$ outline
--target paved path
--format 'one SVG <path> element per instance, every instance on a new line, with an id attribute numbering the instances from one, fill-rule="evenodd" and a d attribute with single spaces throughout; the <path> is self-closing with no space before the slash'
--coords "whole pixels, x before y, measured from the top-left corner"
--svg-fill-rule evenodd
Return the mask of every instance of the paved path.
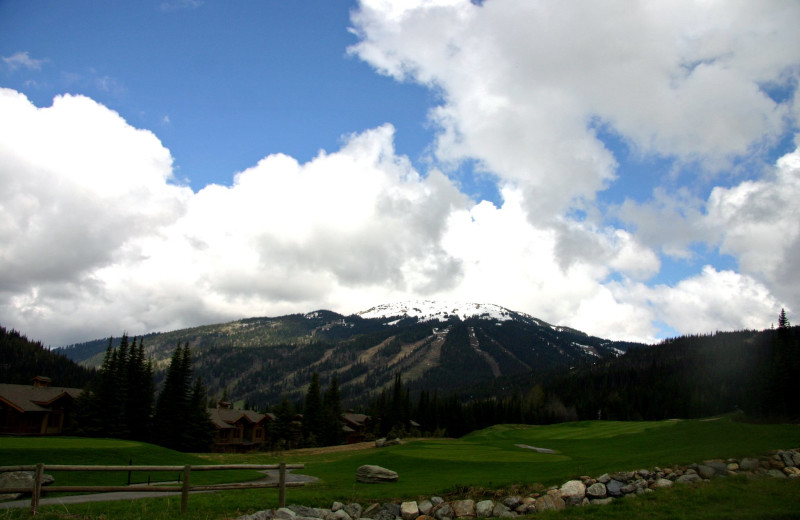
<path id="1" fill-rule="evenodd" d="M 62 505 L 92 502 L 99 502 L 123 500 L 131 500 L 145 498 L 154 498 L 174 496 L 180 496 L 181 492 L 111 492 L 53 497 L 49 498 L 45 497 L 40 498 L 39 506 L 52 505 Z M 32 500 L 28 499 L 0 502 L 0 509 L 23 508 L 29 508 Z M 287 473 L 287 482 L 313 482 L 319 480 L 316 477 L 291 473 L 289 469 Z M 265 470 L 265 478 L 250 482 L 278 482 L 279 476 L 278 470 Z M 193 491 L 189 494 L 214 492 L 212 491 Z"/>

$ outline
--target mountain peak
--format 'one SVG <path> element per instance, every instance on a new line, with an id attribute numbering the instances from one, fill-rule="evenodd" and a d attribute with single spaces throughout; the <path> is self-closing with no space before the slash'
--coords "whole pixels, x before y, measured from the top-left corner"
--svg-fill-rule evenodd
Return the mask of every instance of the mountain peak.
<path id="1" fill-rule="evenodd" d="M 421 321 L 446 320 L 450 318 L 457 317 L 463 320 L 476 317 L 501 321 L 513 320 L 517 313 L 495 304 L 477 303 L 463 303 L 428 300 L 413 300 L 411 301 L 399 302 L 379 305 L 356 314 L 366 319 L 397 317 L 405 316 L 419 319 Z"/>

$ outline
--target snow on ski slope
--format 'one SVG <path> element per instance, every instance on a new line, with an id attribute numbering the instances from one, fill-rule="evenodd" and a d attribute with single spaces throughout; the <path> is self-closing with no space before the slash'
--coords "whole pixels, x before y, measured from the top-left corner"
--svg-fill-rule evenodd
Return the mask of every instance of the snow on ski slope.
<path id="1" fill-rule="evenodd" d="M 456 316 L 463 320 L 474 317 L 504 321 L 512 320 L 517 313 L 494 304 L 460 303 L 426 300 L 416 300 L 414 301 L 400 302 L 380 305 L 358 313 L 360 317 L 367 319 L 405 316 L 417 318 L 422 321 L 443 320 Z"/>

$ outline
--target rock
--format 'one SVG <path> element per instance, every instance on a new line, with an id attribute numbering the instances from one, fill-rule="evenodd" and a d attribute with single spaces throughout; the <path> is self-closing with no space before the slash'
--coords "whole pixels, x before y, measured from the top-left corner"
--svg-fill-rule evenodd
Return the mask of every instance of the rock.
<path id="1" fill-rule="evenodd" d="M 726 468 L 728 472 L 735 472 L 739 470 L 740 468 L 739 464 L 735 462 L 733 462 L 727 464 Z"/>
<path id="2" fill-rule="evenodd" d="M 360 519 L 363 509 L 361 505 L 357 503 L 349 503 L 343 508 L 346 513 L 354 520 Z"/>
<path id="3" fill-rule="evenodd" d="M 413 520 L 420 516 L 420 511 L 418 505 L 416 501 L 408 501 L 406 502 L 402 502 L 400 506 L 400 515 L 403 520 Z"/>
<path id="4" fill-rule="evenodd" d="M 713 478 L 716 474 L 716 470 L 710 466 L 706 465 L 700 465 L 697 470 L 697 474 L 704 479 L 709 479 Z"/>
<path id="5" fill-rule="evenodd" d="M 34 472 L 28 471 L 13 471 L 0 473 L 0 491 L 4 488 L 31 488 L 32 491 L 34 483 Z M 48 474 L 43 474 L 41 481 L 42 486 L 46 486 L 52 484 L 55 478 Z M 17 498 L 22 495 L 18 493 L 13 493 L 11 498 Z"/>
<path id="6" fill-rule="evenodd" d="M 300 505 L 290 505 L 286 507 L 296 514 L 296 516 L 300 517 L 315 518 L 324 518 L 319 509 L 308 507 Z"/>
<path id="7" fill-rule="evenodd" d="M 661 478 L 657 480 L 652 484 L 652 488 L 657 489 L 668 488 L 673 486 L 674 484 L 672 481 L 664 478 Z"/>
<path id="8" fill-rule="evenodd" d="M 624 483 L 614 479 L 612 479 L 605 484 L 607 489 L 607 495 L 614 497 L 621 497 L 623 494 L 622 489 L 625 485 Z"/>
<path id="9" fill-rule="evenodd" d="M 295 518 L 298 516 L 295 512 L 288 508 L 278 508 L 275 513 L 274 518 L 281 520 L 290 520 Z"/>
<path id="10" fill-rule="evenodd" d="M 789 477 L 800 477 L 800 468 L 794 467 L 787 467 L 782 471 Z"/>
<path id="11" fill-rule="evenodd" d="M 781 470 L 775 469 L 770 469 L 766 471 L 766 476 L 773 478 L 786 478 L 786 474 Z"/>
<path id="12" fill-rule="evenodd" d="M 606 473 L 597 478 L 598 483 L 607 484 L 611 479 L 610 474 Z"/>
<path id="13" fill-rule="evenodd" d="M 477 517 L 485 518 L 492 516 L 493 509 L 495 504 L 492 500 L 483 500 L 476 503 L 475 508 Z"/>
<path id="14" fill-rule="evenodd" d="M 458 500 L 451 502 L 451 506 L 453 510 L 455 518 L 475 518 L 476 515 L 475 504 L 474 500 L 468 499 L 463 500 Z"/>
<path id="15" fill-rule="evenodd" d="M 792 459 L 795 467 L 800 467 L 800 452 L 796 451 L 793 451 L 792 455 Z"/>
<path id="16" fill-rule="evenodd" d="M 577 505 L 581 503 L 586 494 L 586 486 L 579 480 L 572 480 L 563 484 L 560 489 L 562 499 L 569 505 Z"/>
<path id="17" fill-rule="evenodd" d="M 600 482 L 593 484 L 586 489 L 586 496 L 589 500 L 606 498 L 607 494 L 606 486 Z"/>
<path id="18" fill-rule="evenodd" d="M 429 515 L 431 510 L 433 507 L 433 503 L 429 500 L 424 500 L 420 502 L 419 501 L 418 508 L 419 510 L 422 515 Z"/>
<path id="19" fill-rule="evenodd" d="M 618 480 L 618 481 L 626 483 L 630 481 L 633 477 L 633 472 L 621 472 L 612 473 L 610 477 L 614 480 Z"/>
<path id="20" fill-rule="evenodd" d="M 614 499 L 613 497 L 606 497 L 608 498 L 598 499 L 592 499 L 590 500 L 590 504 L 595 505 L 606 505 L 611 503 Z"/>
<path id="21" fill-rule="evenodd" d="M 435 506 L 442 504 L 444 501 L 444 499 L 440 497 L 432 497 L 431 500 L 432 504 Z"/>
<path id="22" fill-rule="evenodd" d="M 441 520 L 450 519 L 454 518 L 454 513 L 452 507 L 447 503 L 443 503 L 434 508 L 434 516 L 437 520 Z"/>
<path id="23" fill-rule="evenodd" d="M 510 511 L 508 507 L 501 503 L 496 503 L 493 508 L 491 516 L 501 518 L 512 518 L 517 516 L 515 512 Z"/>
<path id="24" fill-rule="evenodd" d="M 727 475 L 727 463 L 720 461 L 705 461 L 705 465 L 714 469 L 716 475 Z"/>
<path id="25" fill-rule="evenodd" d="M 675 482 L 677 483 L 686 484 L 696 483 L 697 482 L 702 481 L 702 477 L 695 473 L 688 473 L 687 473 L 677 478 Z"/>
<path id="26" fill-rule="evenodd" d="M 740 461 L 739 466 L 742 471 L 754 471 L 760 467 L 760 463 L 758 459 L 754 458 L 745 458 Z"/>
<path id="27" fill-rule="evenodd" d="M 402 440 L 398 438 L 392 439 L 381 438 L 375 441 L 375 447 L 387 447 L 397 445 L 401 445 L 403 444 Z"/>
<path id="28" fill-rule="evenodd" d="M 344 504 L 342 502 L 336 501 L 334 501 L 331 507 L 331 512 L 336 512 L 344 508 Z"/>
<path id="29" fill-rule="evenodd" d="M 549 510 L 562 510 L 567 506 L 562 498 L 548 494 L 541 497 L 537 499 L 535 505 L 537 513 L 538 512 Z"/>
<path id="30" fill-rule="evenodd" d="M 515 508 L 520 504 L 521 500 L 522 499 L 518 496 L 509 496 L 511 497 L 506 497 L 503 501 L 503 505 L 510 509 L 514 509 Z"/>
<path id="31" fill-rule="evenodd" d="M 777 454 L 780 456 L 785 467 L 794 467 L 795 465 L 792 455 L 793 455 L 793 453 L 788 451 L 782 451 Z"/>
<path id="32" fill-rule="evenodd" d="M 364 483 L 396 482 L 399 478 L 397 473 L 391 470 L 375 465 L 365 465 L 358 468 L 356 474 L 356 481 Z"/>
<path id="33" fill-rule="evenodd" d="M 374 518 L 373 514 L 374 515 L 378 513 L 383 507 L 379 504 L 373 504 L 369 506 L 368 505 L 367 509 L 362 511 L 362 518 Z"/>

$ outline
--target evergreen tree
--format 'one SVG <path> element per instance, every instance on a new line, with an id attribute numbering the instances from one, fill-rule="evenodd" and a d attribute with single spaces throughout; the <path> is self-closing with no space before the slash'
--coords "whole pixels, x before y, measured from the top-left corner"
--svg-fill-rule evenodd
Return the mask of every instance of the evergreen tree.
<path id="1" fill-rule="evenodd" d="M 786 309 L 782 308 L 779 314 L 778 323 L 778 328 L 781 329 L 785 329 L 789 328 L 790 325 L 787 317 L 786 316 L 785 310 Z"/>
<path id="2" fill-rule="evenodd" d="M 305 398 L 303 420 L 303 434 L 305 445 L 311 447 L 316 446 L 324 436 L 325 429 L 324 422 L 319 377 L 318 373 L 314 372 Z"/>
<path id="3" fill-rule="evenodd" d="M 188 342 L 183 349 L 178 343 L 171 359 L 166 375 L 163 388 L 157 399 L 153 421 L 153 442 L 172 449 L 183 449 L 184 433 L 183 431 L 188 421 L 189 402 L 191 397 L 190 376 L 190 363 Z"/>
<path id="4" fill-rule="evenodd" d="M 203 452 L 208 451 L 212 444 L 215 431 L 215 427 L 210 417 L 206 408 L 207 393 L 200 377 L 197 377 L 192 390 L 188 405 L 186 425 L 183 430 L 182 448 L 184 451 L 199 452 Z"/>
<path id="5" fill-rule="evenodd" d="M 342 443 L 343 436 L 341 420 L 342 412 L 341 396 L 336 375 L 333 376 L 323 398 L 323 414 L 325 426 L 324 435 L 324 445 L 338 445 Z"/>

